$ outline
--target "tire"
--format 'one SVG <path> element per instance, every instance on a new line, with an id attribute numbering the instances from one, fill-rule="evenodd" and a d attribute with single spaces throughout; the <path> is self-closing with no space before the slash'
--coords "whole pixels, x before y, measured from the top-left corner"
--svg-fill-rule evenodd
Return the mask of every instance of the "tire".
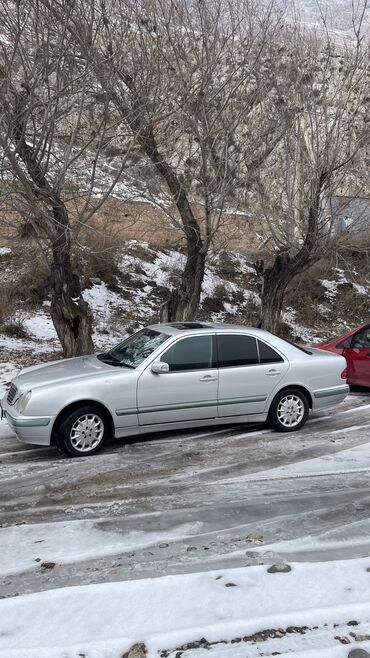
<path id="1" fill-rule="evenodd" d="M 300 390 L 293 388 L 288 388 L 281 391 L 276 395 L 271 405 L 269 413 L 269 419 L 274 428 L 280 432 L 291 432 L 299 430 L 306 423 L 309 412 L 309 406 L 307 398 Z"/>
<path id="2" fill-rule="evenodd" d="M 108 415 L 99 408 L 92 405 L 87 405 L 76 409 L 67 415 L 62 421 L 57 431 L 57 446 L 63 453 L 70 457 L 80 457 L 94 455 L 100 450 L 108 438 L 110 431 L 110 423 Z"/>

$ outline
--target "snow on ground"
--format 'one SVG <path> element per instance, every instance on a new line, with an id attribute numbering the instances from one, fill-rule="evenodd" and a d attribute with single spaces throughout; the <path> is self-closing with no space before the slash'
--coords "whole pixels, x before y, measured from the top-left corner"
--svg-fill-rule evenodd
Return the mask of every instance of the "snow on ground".
<path id="1" fill-rule="evenodd" d="M 340 556 L 347 547 L 362 547 L 365 555 L 367 552 L 368 541 L 370 530 L 370 522 L 368 518 L 360 521 L 356 521 L 351 524 L 347 524 L 344 528 L 339 527 L 313 535 L 309 535 L 292 540 L 279 541 L 266 544 L 263 547 L 257 546 L 253 548 L 253 552 L 265 559 L 270 558 L 282 560 L 290 559 L 291 555 L 300 555 L 304 561 L 306 555 L 320 554 L 324 555 L 325 552 L 330 550 L 334 554 Z"/>
<path id="2" fill-rule="evenodd" d="M 295 337 L 296 337 L 305 343 L 313 343 L 318 340 L 314 329 L 310 329 L 301 325 L 296 321 L 297 311 L 291 308 L 287 308 L 282 314 L 282 319 L 291 329 Z"/>
<path id="3" fill-rule="evenodd" d="M 344 658 L 350 651 L 335 638 L 352 619 L 356 625 L 345 629 L 350 642 L 356 639 L 348 633 L 358 627 L 370 630 L 370 558 L 357 560 L 310 564 L 292 564 L 290 573 L 268 573 L 266 566 L 215 571 L 125 582 L 65 588 L 0 601 L 0 656 L 6 658 L 69 658 L 83 655 L 87 658 L 120 658 L 134 642 L 144 642 L 148 649 L 148 657 L 183 655 L 175 649 L 204 638 L 209 643 L 243 638 L 270 629 L 282 630 L 278 645 L 280 654 L 294 655 L 309 648 L 311 658 L 322 658 L 326 649 L 328 658 Z M 263 636 L 258 643 L 244 640 L 244 652 L 228 651 L 227 656 L 255 658 L 273 653 L 263 653 Z M 208 653 L 195 651 L 184 654 L 188 658 L 209 655 L 220 658 L 224 655 L 225 645 L 220 644 Z M 321 637 L 320 645 L 315 647 L 315 631 L 323 631 L 326 624 L 331 630 Z M 308 634 L 290 631 L 290 627 L 308 627 Z M 370 648 L 370 635 L 367 641 L 354 644 Z"/>
<path id="4" fill-rule="evenodd" d="M 97 349 L 105 349 L 123 339 L 128 329 L 139 328 L 149 323 L 158 321 L 160 305 L 166 297 L 166 290 L 178 285 L 185 262 L 185 254 L 174 248 L 158 250 L 143 241 L 130 240 L 126 243 L 122 254 L 117 263 L 119 273 L 113 286 L 108 285 L 103 281 L 95 282 L 83 291 L 84 298 L 90 305 L 95 321 L 93 337 Z M 207 319 L 220 322 L 247 321 L 253 311 L 257 314 L 260 301 L 255 270 L 250 265 L 246 256 L 237 252 L 210 253 L 206 267 L 201 297 L 201 312 Z M 51 352 L 61 350 L 48 311 L 51 302 L 46 300 L 37 311 L 18 313 L 29 336 L 25 338 L 9 337 L 0 333 L 0 347 L 10 350 L 30 350 L 36 352 Z M 332 279 L 321 280 L 328 303 L 319 305 L 316 311 L 324 318 L 330 317 L 333 305 L 337 303 L 339 288 L 342 284 L 352 285 L 355 294 L 370 294 L 370 287 L 349 281 L 344 270 L 333 268 Z M 320 339 L 314 327 L 310 328 L 299 322 L 299 309 L 288 307 L 283 312 L 283 320 L 289 327 L 294 338 L 307 343 L 316 342 Z M 346 320 L 338 319 L 337 325 L 343 328 L 348 326 Z"/>
<path id="5" fill-rule="evenodd" d="M 7 247 L 0 247 L 0 256 L 6 255 L 11 253 L 11 249 Z"/>
<path id="6" fill-rule="evenodd" d="M 6 335 L 0 334 L 0 348 L 19 353 L 26 353 L 31 351 L 38 353 L 51 353 L 60 349 L 60 345 L 56 340 L 52 341 L 41 340 L 34 340 L 30 337 L 29 339 L 12 337 Z M 34 323 L 37 324 L 39 323 L 37 316 L 39 314 L 34 314 Z"/>
<path id="7" fill-rule="evenodd" d="M 325 295 L 328 300 L 333 303 L 336 299 L 339 291 L 339 287 L 344 284 L 351 285 L 358 294 L 365 296 L 370 296 L 370 290 L 369 281 L 367 286 L 361 285 L 347 278 L 346 272 L 340 268 L 333 268 L 333 274 L 335 278 L 331 279 L 324 279 L 320 280 L 321 285 L 325 288 Z M 351 275 L 355 275 L 355 271 L 351 271 Z"/>
<path id="8" fill-rule="evenodd" d="M 32 337 L 43 341 L 47 341 L 56 340 L 57 336 L 51 317 L 44 312 L 40 311 L 39 313 L 32 315 L 28 315 L 23 318 L 23 324 L 25 329 Z"/>
<path id="9" fill-rule="evenodd" d="M 53 449 L 20 445 L 6 423 L 0 423 L 1 460 L 0 596 L 7 597 L 0 600 L 0 658 L 121 658 L 133 642 L 147 642 L 149 658 L 268 658 L 274 655 L 305 658 L 347 658 L 351 648 L 370 647 L 370 530 L 369 449 L 370 404 L 367 395 L 351 395 L 339 409 L 314 416 L 298 434 L 283 436 L 265 427 L 249 430 L 247 426 L 163 434 L 126 443 L 117 441 L 95 457 L 78 460 L 61 459 Z M 293 570 L 287 573 L 268 573 L 271 563 L 287 561 Z"/>
<path id="10" fill-rule="evenodd" d="M 332 301 L 336 298 L 338 291 L 338 287 L 340 284 L 340 282 L 332 280 L 328 280 L 322 279 L 321 281 L 321 285 L 326 289 L 326 293 L 325 294 L 327 298 L 331 301 Z"/>
<path id="11" fill-rule="evenodd" d="M 248 476 L 251 480 L 255 477 L 259 480 L 266 478 L 270 480 L 274 478 L 297 478 L 317 476 L 323 476 L 333 473 L 338 473 L 345 474 L 357 472 L 362 472 L 370 470 L 370 443 L 364 443 L 351 448 L 347 450 L 342 450 L 337 453 L 298 462 L 266 471 L 261 471 L 257 474 Z M 370 428 L 370 424 L 363 424 L 332 431 L 331 435 L 346 433 L 363 429 L 367 427 Z"/>
<path id="12" fill-rule="evenodd" d="M 151 546 L 161 542 L 177 540 L 191 536 L 199 530 L 200 523 L 184 523 L 164 531 L 127 530 L 123 527 L 120 533 L 118 527 L 115 531 L 109 520 L 105 519 L 73 521 L 3 527 L 0 534 L 0 575 L 10 575 L 39 567 L 39 561 L 52 561 L 61 564 L 69 564 L 83 560 L 90 560 Z"/>
<path id="13" fill-rule="evenodd" d="M 10 362 L 0 362 L 0 401 L 5 393 L 5 385 L 9 383 L 16 375 L 19 371 L 19 367 L 14 364 Z"/>

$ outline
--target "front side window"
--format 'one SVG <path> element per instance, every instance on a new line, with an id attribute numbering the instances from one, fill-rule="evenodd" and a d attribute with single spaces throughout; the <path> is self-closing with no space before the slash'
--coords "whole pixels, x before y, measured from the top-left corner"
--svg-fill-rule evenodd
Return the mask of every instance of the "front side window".
<path id="1" fill-rule="evenodd" d="M 212 368 L 213 358 L 213 345 L 212 336 L 197 336 L 189 337 L 178 341 L 167 350 L 161 357 L 161 361 L 168 363 L 170 372 L 174 372 L 190 370 L 200 370 Z"/>
<path id="2" fill-rule="evenodd" d="M 369 326 L 357 333 L 353 338 L 353 340 L 351 346 L 353 348 L 364 348 L 369 349 L 370 347 L 370 326 Z"/>
<path id="3" fill-rule="evenodd" d="M 232 367 L 258 364 L 259 360 L 258 359 L 257 342 L 255 338 L 251 336 L 241 335 L 234 334 L 236 335 L 218 335 L 219 367 Z"/>
<path id="4" fill-rule="evenodd" d="M 351 336 L 343 340 L 336 345 L 336 349 L 342 349 L 349 348 L 351 347 L 351 343 L 353 339 L 353 336 Z M 331 342 L 333 341 L 328 341 L 328 343 Z"/>
<path id="5" fill-rule="evenodd" d="M 144 329 L 134 334 L 118 345 L 107 352 L 99 355 L 100 360 L 113 365 L 118 365 L 130 368 L 135 368 L 151 355 L 157 348 L 169 338 L 169 335 L 150 329 Z"/>

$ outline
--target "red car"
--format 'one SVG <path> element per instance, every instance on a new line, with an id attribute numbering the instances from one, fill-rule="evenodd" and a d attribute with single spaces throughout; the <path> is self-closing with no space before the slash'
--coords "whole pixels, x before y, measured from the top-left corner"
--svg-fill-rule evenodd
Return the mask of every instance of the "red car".
<path id="1" fill-rule="evenodd" d="M 330 351 L 344 356 L 347 361 L 347 380 L 350 385 L 357 385 L 370 387 L 370 323 L 356 328 L 345 334 L 333 340 L 323 342 L 314 346 L 324 350 Z"/>

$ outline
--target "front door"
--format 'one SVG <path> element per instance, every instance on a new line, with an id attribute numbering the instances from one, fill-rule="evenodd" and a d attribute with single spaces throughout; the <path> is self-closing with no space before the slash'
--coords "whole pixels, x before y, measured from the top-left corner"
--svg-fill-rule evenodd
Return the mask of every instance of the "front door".
<path id="1" fill-rule="evenodd" d="M 218 413 L 219 417 L 236 416 L 264 413 L 268 398 L 281 380 L 289 367 L 288 363 L 285 358 L 265 342 L 244 334 L 219 334 L 217 339 L 218 345 L 219 375 L 219 390 Z"/>
<path id="2" fill-rule="evenodd" d="M 348 382 L 351 384 L 370 387 L 370 325 L 357 332 L 352 338 L 350 347 L 344 349 L 343 355 L 347 358 Z"/>
<path id="3" fill-rule="evenodd" d="M 209 334 L 190 336 L 180 338 L 161 354 L 159 360 L 169 365 L 169 373 L 153 374 L 150 366 L 143 372 L 138 381 L 137 396 L 138 413 L 140 425 L 171 423 L 198 420 L 211 419 L 217 417 L 217 403 L 218 371 L 214 364 L 214 337 Z"/>

